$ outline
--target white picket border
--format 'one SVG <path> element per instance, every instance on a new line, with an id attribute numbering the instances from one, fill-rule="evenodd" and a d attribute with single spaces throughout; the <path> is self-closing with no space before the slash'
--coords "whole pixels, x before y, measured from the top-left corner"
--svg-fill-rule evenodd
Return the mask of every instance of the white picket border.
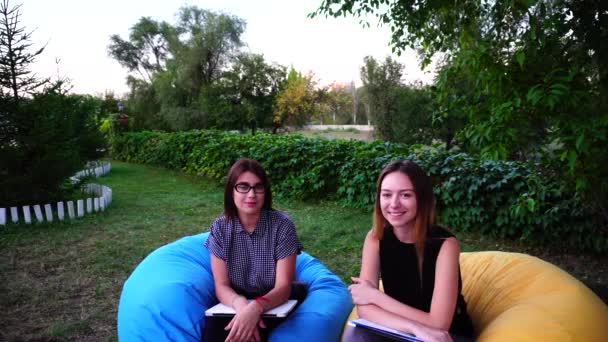
<path id="1" fill-rule="evenodd" d="M 83 191 L 93 196 L 85 199 L 79 199 L 75 201 L 60 201 L 54 204 L 48 203 L 44 204 L 26 205 L 19 207 L 0 208 L 0 226 L 4 226 L 9 223 L 18 223 L 22 221 L 27 224 L 31 224 L 33 222 L 32 218 L 41 223 L 45 221 L 53 223 L 54 217 L 60 221 L 70 220 L 82 217 L 86 214 L 104 211 L 112 201 L 112 189 L 104 185 L 90 183 L 83 186 Z M 88 176 L 99 177 L 108 173 L 112 170 L 110 162 L 102 162 L 99 166 L 80 171 L 70 178 L 72 182 L 77 182 L 81 177 Z M 20 210 L 23 213 L 21 218 L 19 214 Z M 64 211 L 67 206 L 67 213 Z M 34 215 L 32 216 L 32 209 Z"/>

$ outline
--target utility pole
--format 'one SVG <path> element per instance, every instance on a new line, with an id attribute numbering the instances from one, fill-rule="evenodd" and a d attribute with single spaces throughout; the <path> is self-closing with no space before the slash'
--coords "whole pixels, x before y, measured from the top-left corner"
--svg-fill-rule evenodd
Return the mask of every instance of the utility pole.
<path id="1" fill-rule="evenodd" d="M 352 107 L 353 119 L 353 124 L 356 124 L 357 120 L 357 111 L 358 103 L 357 94 L 355 85 L 354 80 L 352 80 L 350 85 L 352 98 L 352 102 L 353 108 Z"/>

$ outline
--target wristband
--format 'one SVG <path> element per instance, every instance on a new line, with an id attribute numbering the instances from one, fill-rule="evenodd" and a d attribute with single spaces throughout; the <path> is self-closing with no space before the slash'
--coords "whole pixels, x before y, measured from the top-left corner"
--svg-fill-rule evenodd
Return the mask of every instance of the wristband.
<path id="1" fill-rule="evenodd" d="M 262 304 L 259 297 L 254 299 L 255 303 L 259 305 L 261 310 L 260 313 L 262 313 L 267 310 L 265 308 L 263 304 L 263 302 Z"/>
<path id="2" fill-rule="evenodd" d="M 257 299 L 264 301 L 268 303 L 270 303 L 270 300 L 267 298 L 263 296 L 259 296 L 261 297 L 257 297 L 256 300 L 259 300 Z"/>

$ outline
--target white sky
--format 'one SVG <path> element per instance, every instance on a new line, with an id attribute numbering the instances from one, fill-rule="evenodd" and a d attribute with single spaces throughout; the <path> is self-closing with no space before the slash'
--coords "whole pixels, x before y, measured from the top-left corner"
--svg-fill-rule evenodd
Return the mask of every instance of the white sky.
<path id="1" fill-rule="evenodd" d="M 355 17 L 307 19 L 307 14 L 315 10 L 322 0 L 193 0 L 187 1 L 151 0 L 10 0 L 10 6 L 21 4 L 22 23 L 28 32 L 35 29 L 33 36 L 34 49 L 47 44 L 45 51 L 38 58 L 32 70 L 42 77 L 66 77 L 71 78 L 74 92 L 98 94 L 110 89 L 119 95 L 128 91 L 125 81 L 128 72 L 106 54 L 110 35 L 117 34 L 128 40 L 129 28 L 145 15 L 155 20 L 175 23 L 174 17 L 180 7 L 186 4 L 235 15 L 245 20 L 247 24 L 243 39 L 249 51 L 263 54 L 266 60 L 293 67 L 300 72 L 312 71 L 323 86 L 335 81 L 347 83 L 353 80 L 360 86 L 359 71 L 365 56 L 370 55 L 382 60 L 392 52 L 389 46 L 390 32 L 387 27 L 377 28 L 374 21 L 370 28 L 363 28 Z M 392 56 L 405 65 L 404 77 L 407 83 L 418 79 L 430 84 L 433 76 L 431 72 L 421 72 L 414 52 L 408 51 L 400 57 Z"/>

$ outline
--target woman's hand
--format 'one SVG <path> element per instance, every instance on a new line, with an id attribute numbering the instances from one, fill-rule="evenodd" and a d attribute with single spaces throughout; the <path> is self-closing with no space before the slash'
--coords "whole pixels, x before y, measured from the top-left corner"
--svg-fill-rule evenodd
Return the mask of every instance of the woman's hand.
<path id="1" fill-rule="evenodd" d="M 232 342 L 251 341 L 260 342 L 260 337 L 259 332 L 257 328 L 258 324 L 261 328 L 265 328 L 265 324 L 261 319 L 261 313 L 260 306 L 255 301 L 251 301 L 250 303 L 237 309 L 237 313 L 225 328 L 225 330 L 231 330 L 225 342 Z"/>
<path id="2" fill-rule="evenodd" d="M 354 283 L 348 287 L 351 294 L 354 305 L 362 305 L 373 304 L 373 300 L 378 290 L 369 280 L 362 279 L 355 277 L 350 277 Z"/>
<path id="3" fill-rule="evenodd" d="M 444 330 L 435 329 L 419 323 L 415 323 L 412 330 L 416 337 L 426 342 L 452 342 L 452 338 L 448 332 Z"/>

